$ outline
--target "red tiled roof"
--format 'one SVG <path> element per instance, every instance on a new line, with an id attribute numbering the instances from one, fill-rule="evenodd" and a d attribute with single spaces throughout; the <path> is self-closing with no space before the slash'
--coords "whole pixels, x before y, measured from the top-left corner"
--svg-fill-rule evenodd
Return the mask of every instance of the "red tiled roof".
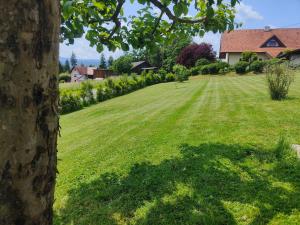
<path id="1" fill-rule="evenodd" d="M 254 52 L 265 52 L 272 57 L 276 57 L 278 54 L 287 49 L 291 49 L 292 50 L 300 48 L 300 28 L 287 28 L 285 29 L 271 29 L 270 31 L 266 31 L 263 29 L 236 30 L 230 32 L 226 32 L 222 34 L 221 42 L 220 53 L 235 52 L 253 51 Z M 272 47 L 274 48 L 268 47 L 266 48 L 261 46 L 272 37 L 275 36 L 286 46 L 284 47 Z"/>
<path id="2" fill-rule="evenodd" d="M 82 75 L 86 75 L 87 73 L 87 67 L 77 66 L 72 69 L 78 71 L 79 74 Z"/>

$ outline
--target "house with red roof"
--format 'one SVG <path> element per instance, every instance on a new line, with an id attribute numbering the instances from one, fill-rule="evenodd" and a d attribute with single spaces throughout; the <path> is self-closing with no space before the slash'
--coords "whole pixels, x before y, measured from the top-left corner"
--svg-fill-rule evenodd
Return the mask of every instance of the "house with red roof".
<path id="1" fill-rule="evenodd" d="M 232 65 L 240 61 L 241 55 L 243 52 L 248 51 L 256 52 L 258 56 L 259 60 L 265 60 L 277 57 L 282 55 L 286 52 L 293 52 L 297 55 L 293 55 L 292 58 L 300 63 L 300 55 L 298 50 L 300 49 L 300 28 L 288 28 L 272 29 L 269 27 L 265 27 L 265 29 L 250 29 L 229 31 L 222 34 L 221 41 L 220 49 L 220 53 L 219 57 L 224 61 Z"/>
<path id="2" fill-rule="evenodd" d="M 76 66 L 72 68 L 71 73 L 71 82 L 81 82 L 86 80 L 89 79 L 101 80 L 105 78 L 110 77 L 115 75 L 112 70 L 108 69 L 99 69 L 95 67 L 88 67 L 80 66 Z"/>

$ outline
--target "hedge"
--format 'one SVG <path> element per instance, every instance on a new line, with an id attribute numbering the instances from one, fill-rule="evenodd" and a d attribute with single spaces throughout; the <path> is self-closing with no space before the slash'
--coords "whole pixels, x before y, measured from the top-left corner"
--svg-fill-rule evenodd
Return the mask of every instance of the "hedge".
<path id="1" fill-rule="evenodd" d="M 76 89 L 60 89 L 60 105 L 61 109 L 59 113 L 64 114 L 76 111 L 93 104 L 97 102 L 101 102 L 118 96 L 124 95 L 139 89 L 152 85 L 164 82 L 170 82 L 175 81 L 175 75 L 171 73 L 166 74 L 163 72 L 162 74 L 151 72 L 147 72 L 140 76 L 133 74 L 131 76 L 123 75 L 113 79 L 111 78 L 105 80 L 99 83 L 95 88 L 90 81 L 86 81 L 81 83 L 80 88 Z"/>

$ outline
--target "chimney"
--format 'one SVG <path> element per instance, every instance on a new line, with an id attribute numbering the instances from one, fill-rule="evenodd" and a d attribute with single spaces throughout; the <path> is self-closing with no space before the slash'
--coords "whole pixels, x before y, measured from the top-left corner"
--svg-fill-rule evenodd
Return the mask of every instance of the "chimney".
<path id="1" fill-rule="evenodd" d="M 271 27 L 269 26 L 265 26 L 264 31 L 267 32 L 271 31 Z"/>

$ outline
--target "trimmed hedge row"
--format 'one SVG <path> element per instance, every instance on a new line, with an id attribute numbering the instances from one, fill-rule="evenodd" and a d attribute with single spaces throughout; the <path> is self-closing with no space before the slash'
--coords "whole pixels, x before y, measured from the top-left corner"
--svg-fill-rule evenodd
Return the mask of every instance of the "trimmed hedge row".
<path id="1" fill-rule="evenodd" d="M 170 73 L 166 73 L 161 70 L 159 74 L 151 72 L 143 73 L 140 77 L 135 74 L 127 75 L 123 75 L 116 78 L 110 78 L 103 81 L 98 84 L 95 88 L 90 81 L 82 82 L 79 89 L 64 89 L 60 90 L 60 105 L 61 109 L 59 113 L 64 114 L 76 111 L 93 104 L 97 102 L 101 102 L 115 97 L 127 94 L 136 90 L 152 85 L 165 82 L 170 82 L 175 81 L 176 78 L 174 74 Z"/>

